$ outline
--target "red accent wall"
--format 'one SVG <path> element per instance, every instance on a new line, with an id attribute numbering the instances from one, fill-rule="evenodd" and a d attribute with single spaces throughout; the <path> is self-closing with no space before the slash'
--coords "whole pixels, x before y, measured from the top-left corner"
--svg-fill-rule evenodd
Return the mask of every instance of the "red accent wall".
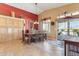
<path id="1" fill-rule="evenodd" d="M 8 5 L 4 3 L 0 3 L 0 14 L 7 15 L 7 16 L 11 16 L 11 11 L 14 11 L 16 15 L 16 17 L 22 16 L 26 21 L 26 25 L 25 23 L 26 29 L 28 29 L 28 25 L 30 24 L 27 23 L 27 19 L 29 23 L 29 20 L 37 20 L 38 19 L 38 15 L 32 13 L 24 10 L 22 10 L 18 8 Z"/>

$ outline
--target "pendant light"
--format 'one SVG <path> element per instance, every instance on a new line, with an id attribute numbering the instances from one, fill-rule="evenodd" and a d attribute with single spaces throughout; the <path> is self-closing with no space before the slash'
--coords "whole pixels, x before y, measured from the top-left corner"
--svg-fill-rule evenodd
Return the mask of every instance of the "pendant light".
<path id="1" fill-rule="evenodd" d="M 39 24 L 38 19 L 34 21 L 34 28 L 37 29 L 39 28 L 37 28 Z M 35 5 L 35 9 L 37 15 L 38 13 L 38 4 L 37 3 L 33 4 Z"/>

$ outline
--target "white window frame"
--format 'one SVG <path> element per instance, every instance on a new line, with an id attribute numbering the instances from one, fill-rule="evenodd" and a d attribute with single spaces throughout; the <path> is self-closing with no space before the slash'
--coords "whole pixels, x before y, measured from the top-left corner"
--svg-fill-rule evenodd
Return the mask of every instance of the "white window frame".
<path id="1" fill-rule="evenodd" d="M 42 22 L 42 30 L 46 33 L 51 33 L 51 21 L 52 20 L 48 19 Z M 44 25 L 45 25 L 45 26 L 44 27 Z M 47 28 L 47 29 L 46 30 L 46 28 Z"/>

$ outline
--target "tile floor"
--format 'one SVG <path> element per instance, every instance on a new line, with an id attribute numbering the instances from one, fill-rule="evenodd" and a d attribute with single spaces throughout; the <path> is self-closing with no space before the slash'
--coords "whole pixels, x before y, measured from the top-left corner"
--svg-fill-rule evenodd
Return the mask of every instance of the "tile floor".
<path id="1" fill-rule="evenodd" d="M 61 47 L 54 44 L 55 42 L 48 40 L 50 41 L 41 42 L 37 43 L 33 43 L 29 45 L 28 44 L 24 44 L 20 41 L 22 40 L 14 40 L 12 41 L 4 42 L 0 42 L 0 55 L 3 56 L 63 56 L 64 55 L 63 52 L 63 48 L 61 48 Z"/>

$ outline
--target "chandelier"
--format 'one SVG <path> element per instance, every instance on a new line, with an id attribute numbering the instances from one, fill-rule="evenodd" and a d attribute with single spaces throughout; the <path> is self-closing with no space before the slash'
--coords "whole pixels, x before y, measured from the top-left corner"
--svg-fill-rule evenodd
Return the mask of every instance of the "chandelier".
<path id="1" fill-rule="evenodd" d="M 35 20 L 33 24 L 34 24 L 34 28 L 37 29 L 38 29 L 38 27 L 39 23 L 38 20 L 39 19 Z M 36 3 L 34 5 L 35 7 L 35 11 L 37 15 L 38 13 L 38 4 Z"/>

